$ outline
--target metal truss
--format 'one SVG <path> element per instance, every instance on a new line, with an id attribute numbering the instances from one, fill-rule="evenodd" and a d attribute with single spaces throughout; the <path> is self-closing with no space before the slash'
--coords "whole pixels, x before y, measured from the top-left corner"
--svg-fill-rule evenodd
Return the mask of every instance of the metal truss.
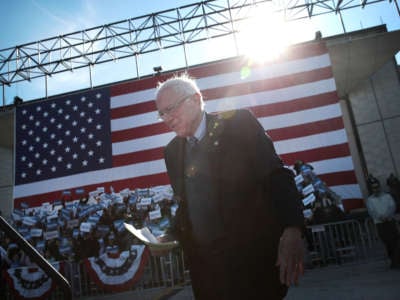
<path id="1" fill-rule="evenodd" d="M 257 0 L 210 0 L 154 13 L 63 35 L 0 50 L 0 81 L 4 86 L 23 81 L 29 81 L 34 78 L 51 76 L 55 74 L 130 57 L 136 57 L 160 50 L 179 46 L 228 35 L 234 35 L 237 31 L 237 23 L 251 17 L 254 12 L 262 6 L 270 6 L 273 11 L 282 13 L 287 21 L 291 21 L 331 13 L 338 13 L 342 10 L 384 1 L 386 0 Z"/>

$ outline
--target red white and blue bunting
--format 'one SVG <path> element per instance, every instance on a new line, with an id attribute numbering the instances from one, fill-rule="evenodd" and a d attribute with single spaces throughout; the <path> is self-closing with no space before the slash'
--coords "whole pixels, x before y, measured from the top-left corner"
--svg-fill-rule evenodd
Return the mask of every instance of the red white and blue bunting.
<path id="1" fill-rule="evenodd" d="M 13 291 L 16 299 L 27 299 L 36 300 L 47 299 L 55 287 L 55 283 L 42 269 L 35 267 L 22 267 L 18 268 L 11 268 L 5 271 L 6 280 Z M 58 262 L 52 263 L 52 264 L 55 269 L 59 271 L 62 269 L 62 263 Z"/>
<path id="2" fill-rule="evenodd" d="M 130 251 L 124 251 L 116 254 L 106 253 L 98 257 L 92 257 L 85 260 L 85 264 L 87 268 L 90 278 L 99 286 L 105 290 L 115 292 L 124 291 L 132 288 L 133 284 L 138 281 L 141 277 L 149 257 L 149 251 L 145 245 L 132 245 Z"/>

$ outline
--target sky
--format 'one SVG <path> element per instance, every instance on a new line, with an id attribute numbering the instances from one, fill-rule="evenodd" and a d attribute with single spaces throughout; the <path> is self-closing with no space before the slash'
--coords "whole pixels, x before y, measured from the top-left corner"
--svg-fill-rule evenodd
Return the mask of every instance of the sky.
<path id="1" fill-rule="evenodd" d="M 15 46 L 110 23 L 199 2 L 195 0 L 77 0 L 62 1 L 44 0 L 1 0 L 0 5 L 0 50 Z M 321 31 L 323 37 L 349 32 L 383 24 L 387 25 L 388 31 L 400 30 L 400 18 L 394 2 L 385 1 L 377 4 L 367 5 L 364 9 L 358 8 L 343 11 L 344 29 L 338 15 L 329 14 L 294 23 L 286 28 L 284 34 L 287 38 L 286 43 L 295 43 L 313 39 L 317 30 Z M 18 83 L 4 89 L 4 95 L 1 99 L 3 105 L 11 104 L 15 95 L 28 100 L 41 98 L 45 96 L 43 80 L 33 80 L 29 82 Z M 87 74 L 76 74 L 61 73 L 64 75 L 48 81 L 48 96 L 87 87 Z M 120 75 L 126 71 L 119 68 L 111 71 L 105 67 L 98 66 L 96 70 L 94 85 L 109 83 L 134 77 L 136 75 L 131 72 L 124 76 Z M 213 45 L 211 50 L 191 56 L 205 56 L 193 58 L 191 64 L 222 58 L 224 51 L 218 52 L 220 45 Z M 254 43 L 256 35 L 247 34 L 242 36 L 243 51 L 249 51 L 256 48 L 260 48 L 260 40 L 255 48 Z M 159 54 L 151 63 L 161 65 L 175 62 L 166 55 Z M 265 34 L 282 36 L 281 32 L 277 32 L 277 24 L 263 23 L 263 28 L 271 28 L 270 32 L 266 29 Z M 268 22 L 265 17 L 261 15 L 260 22 Z M 104 74 L 113 74 L 112 79 Z M 177 61 L 176 68 L 181 65 Z M 251 26 L 247 32 L 252 32 Z M 76 82 L 86 82 L 80 85 Z M 248 46 L 248 50 L 243 46 Z"/>

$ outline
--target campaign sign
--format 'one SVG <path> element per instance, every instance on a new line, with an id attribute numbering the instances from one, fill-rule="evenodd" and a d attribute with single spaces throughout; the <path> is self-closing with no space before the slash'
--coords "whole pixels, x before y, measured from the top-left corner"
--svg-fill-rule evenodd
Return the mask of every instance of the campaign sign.
<path id="1" fill-rule="evenodd" d="M 156 210 L 154 210 L 149 212 L 149 219 L 152 220 L 158 219 L 162 217 L 160 209 Z"/>
<path id="2" fill-rule="evenodd" d="M 314 188 L 312 184 L 310 184 L 306 186 L 302 191 L 303 195 L 308 195 L 310 193 L 314 192 Z"/>
<path id="3" fill-rule="evenodd" d="M 44 238 L 45 240 L 49 240 L 54 239 L 59 237 L 59 233 L 58 230 L 52 230 L 54 231 L 50 231 L 44 232 Z"/>
<path id="4" fill-rule="evenodd" d="M 151 205 L 152 201 L 152 197 L 143 197 L 140 202 L 141 205 L 143 206 L 147 205 Z"/>
<path id="5" fill-rule="evenodd" d="M 314 202 L 316 199 L 315 195 L 312 193 L 302 200 L 304 205 L 305 206 L 306 206 Z"/>

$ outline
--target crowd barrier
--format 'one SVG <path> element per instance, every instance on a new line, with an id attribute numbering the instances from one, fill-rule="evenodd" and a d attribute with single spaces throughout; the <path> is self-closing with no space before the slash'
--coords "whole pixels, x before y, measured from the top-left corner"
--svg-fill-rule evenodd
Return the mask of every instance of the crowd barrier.
<path id="1" fill-rule="evenodd" d="M 332 263 L 341 264 L 348 261 L 365 260 L 376 255 L 378 249 L 382 249 L 380 240 L 379 240 L 375 226 L 371 218 L 367 218 L 362 221 L 354 220 L 350 220 L 307 226 L 308 242 L 309 255 L 314 265 L 317 264 L 324 265 Z M 381 250 L 383 256 L 384 254 Z"/>
<path id="2" fill-rule="evenodd" d="M 307 237 L 309 252 L 314 265 L 339 264 L 350 261 L 364 260 L 376 255 L 376 252 L 370 251 L 381 244 L 377 234 L 375 226 L 371 219 L 368 218 L 362 221 L 350 220 L 338 222 L 307 226 Z M 143 273 L 139 280 L 129 288 L 139 292 L 150 288 L 173 287 L 176 285 L 182 285 L 190 283 L 190 277 L 185 265 L 183 252 L 180 248 L 176 248 L 162 256 L 150 256 Z M 104 290 L 92 281 L 83 261 L 79 263 L 68 261 L 64 263 L 64 276 L 70 282 L 74 299 L 88 296 L 92 297 L 110 294 L 113 292 Z M 10 292 L 10 287 L 6 287 L 3 291 L 2 299 L 11 300 L 15 299 Z M 52 293 L 49 299 L 61 299 L 62 293 L 60 288 L 56 288 Z"/>

